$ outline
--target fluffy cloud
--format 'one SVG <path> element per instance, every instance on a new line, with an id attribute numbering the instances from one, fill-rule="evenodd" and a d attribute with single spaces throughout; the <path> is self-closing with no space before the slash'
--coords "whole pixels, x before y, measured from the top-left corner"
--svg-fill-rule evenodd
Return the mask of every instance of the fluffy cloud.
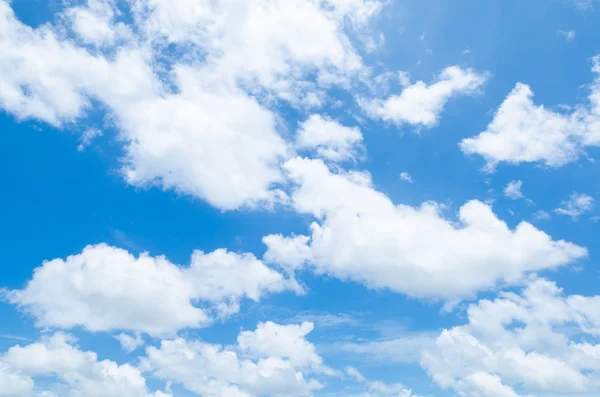
<path id="1" fill-rule="evenodd" d="M 42 392 L 38 395 L 54 395 L 53 392 L 70 397 L 170 397 L 159 391 L 152 393 L 148 391 L 145 380 L 139 370 L 127 364 L 121 365 L 109 360 L 98 361 L 96 353 L 87 351 L 81 351 L 75 344 L 75 340 L 67 334 L 58 333 L 52 336 L 43 338 L 39 341 L 25 346 L 14 346 L 0 356 L 0 383 L 8 379 L 11 382 L 0 390 L 0 395 L 8 397 L 21 397 L 34 396 L 34 378 L 55 376 L 60 381 L 47 387 L 47 382 L 43 382 L 45 388 L 49 389 L 46 393 Z M 14 371 L 8 378 L 5 371 Z"/>
<path id="2" fill-rule="evenodd" d="M 306 340 L 306 336 L 314 329 L 314 324 L 310 322 L 305 322 L 299 325 L 281 325 L 271 322 L 258 324 L 256 331 L 243 331 L 238 337 L 238 344 L 241 351 L 254 357 L 263 358 L 271 357 L 286 358 L 297 368 L 310 368 L 313 372 L 331 374 L 334 372 L 323 365 L 323 360 L 317 353 L 314 345 Z"/>
<path id="3" fill-rule="evenodd" d="M 588 297 L 576 295 L 565 296 L 555 284 L 545 279 L 538 279 L 531 282 L 520 295 L 513 293 L 501 293 L 496 300 L 482 300 L 468 308 L 468 323 L 443 331 L 437 340 L 436 345 L 423 355 L 422 364 L 441 387 L 454 389 L 460 396 L 471 397 L 491 396 L 496 397 L 513 397 L 529 395 L 549 395 L 559 393 L 571 396 L 585 396 L 600 393 L 599 360 L 600 345 L 595 343 L 600 335 L 599 296 Z"/>
<path id="4" fill-rule="evenodd" d="M 317 156 L 334 162 L 356 159 L 364 149 L 362 142 L 363 138 L 359 128 L 355 127 L 347 127 L 329 118 L 318 115 L 312 115 L 305 121 L 301 123 L 297 132 L 296 145 L 298 149 L 309 149 L 314 150 Z"/>
<path id="5" fill-rule="evenodd" d="M 298 285 L 265 265 L 251 254 L 239 255 L 222 249 L 207 254 L 200 251 L 193 252 L 190 265 L 184 268 L 171 263 L 164 256 L 152 257 L 145 253 L 136 258 L 124 250 L 102 244 L 87 247 L 79 254 L 46 262 L 34 272 L 33 276 L 24 289 L 5 292 L 7 299 L 34 317 L 39 327 L 56 327 L 65 329 L 80 326 L 90 331 L 128 330 L 156 335 L 173 333 L 182 328 L 203 326 L 209 323 L 213 312 L 220 316 L 226 316 L 239 310 L 239 300 L 245 298 L 259 300 L 264 294 L 289 289 L 299 291 Z"/>
<path id="6" fill-rule="evenodd" d="M 241 2 L 230 0 L 213 1 L 159 0 L 132 3 L 133 24 L 129 27 L 115 21 L 118 11 L 111 0 L 90 0 L 87 4 L 64 10 L 65 26 L 43 25 L 35 30 L 17 20 L 8 2 L 1 0 L 0 5 L 0 72 L 4 77 L 0 85 L 0 107 L 20 119 L 38 119 L 58 127 L 79 120 L 97 103 L 109 112 L 125 149 L 122 172 L 128 182 L 138 186 L 156 185 L 202 198 L 220 209 L 233 209 L 245 206 L 271 205 L 283 197 L 277 185 L 283 182 L 279 165 L 291 150 L 280 134 L 276 114 L 267 107 L 273 97 L 294 104 L 317 101 L 332 84 L 346 86 L 351 83 L 350 77 L 365 71 L 364 66 L 344 30 L 364 25 L 382 6 L 377 1 L 328 1 L 278 0 Z M 186 58 L 179 59 L 168 52 L 169 44 L 186 47 Z M 90 45 L 103 47 L 104 51 L 89 51 Z M 70 32 L 73 38 L 65 38 L 63 32 Z"/>
<path id="7" fill-rule="evenodd" d="M 460 208 L 457 222 L 444 217 L 440 205 L 428 201 L 417 207 L 395 204 L 386 196 L 373 188 L 368 174 L 356 172 L 333 174 L 322 161 L 297 158 L 288 161 L 284 167 L 296 186 L 292 194 L 292 204 L 297 211 L 313 215 L 318 221 L 311 225 L 311 235 L 286 237 L 279 235 L 267 236 L 264 241 L 268 248 L 264 258 L 292 269 L 307 263 L 318 274 L 327 274 L 341 279 L 361 282 L 372 288 L 385 288 L 417 297 L 441 298 L 450 300 L 470 296 L 480 290 L 492 287 L 498 283 L 519 281 L 524 274 L 565 265 L 588 254 L 586 249 L 562 240 L 556 241 L 527 222 L 522 222 L 513 230 L 497 217 L 487 205 L 479 201 L 469 201 Z"/>
<path id="8" fill-rule="evenodd" d="M 486 81 L 486 76 L 469 69 L 464 70 L 457 66 L 451 66 L 443 70 L 433 83 L 429 85 L 422 81 L 405 86 L 399 95 L 393 95 L 383 100 L 369 101 L 362 101 L 363 107 L 370 116 L 400 125 L 405 123 L 429 128 L 437 124 L 440 115 L 446 103 L 454 95 L 474 95 Z"/>
<path id="9" fill-rule="evenodd" d="M 535 105 L 533 101 L 533 93 L 530 87 L 519 82 L 500 106 L 487 130 L 472 138 L 463 139 L 460 144 L 462 151 L 468 154 L 477 154 L 484 157 L 487 163 L 486 168 L 491 172 L 499 162 L 514 164 L 525 162 L 540 162 L 552 167 L 558 167 L 578 159 L 586 146 L 600 146 L 600 78 L 597 76 L 590 88 L 589 103 L 577 105 L 571 113 L 557 112 L 547 109 L 542 105 Z M 600 75 L 600 55 L 593 58 L 593 72 Z"/>
<path id="10" fill-rule="evenodd" d="M 380 10 L 382 3 L 377 1 L 299 0 L 273 0 L 265 1 L 255 0 L 240 2 L 235 0 L 205 1 L 175 0 L 153 0 L 136 8 L 138 20 L 150 37 L 157 41 L 163 40 L 172 43 L 187 43 L 196 45 L 207 54 L 207 67 L 219 70 L 219 78 L 227 80 L 242 78 L 248 82 L 253 81 L 285 98 L 292 99 L 297 94 L 294 90 L 302 87 L 296 83 L 309 71 L 318 72 L 320 81 L 341 81 L 363 68 L 362 61 L 344 32 L 346 19 L 351 20 L 354 25 L 362 25 Z"/>
<path id="11" fill-rule="evenodd" d="M 567 201 L 563 202 L 563 206 L 555 209 L 554 212 L 560 215 L 564 215 L 569 216 L 574 219 L 578 218 L 580 216 L 584 213 L 592 210 L 594 202 L 594 198 L 588 195 L 584 194 L 572 193 Z"/>
<path id="12" fill-rule="evenodd" d="M 316 380 L 304 376 L 323 372 L 322 360 L 316 353 L 314 345 L 304 338 L 313 328 L 312 323 L 282 326 L 271 322 L 260 324 L 255 331 L 243 331 L 238 338 L 238 345 L 227 348 L 198 341 L 188 341 L 180 339 L 162 341 L 160 348 L 152 347 L 147 348 L 147 356 L 142 359 L 142 367 L 157 377 L 180 383 L 188 390 L 206 397 L 219 397 L 223 396 L 244 397 L 269 395 L 276 396 L 309 396 L 323 385 Z"/>

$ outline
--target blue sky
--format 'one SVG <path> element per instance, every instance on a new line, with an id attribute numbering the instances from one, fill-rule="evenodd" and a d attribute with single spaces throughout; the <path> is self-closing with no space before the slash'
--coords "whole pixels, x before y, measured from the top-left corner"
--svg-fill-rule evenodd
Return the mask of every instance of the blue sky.
<path id="1" fill-rule="evenodd" d="M 0 197 L 0 240 L 4 242 L 0 294 L 0 397 L 217 396 L 514 397 L 594 396 L 600 394 L 600 302 L 597 259 L 600 123 L 599 3 L 592 0 L 471 1 L 281 0 L 74 1 L 0 0 L 0 125 L 5 141 L 0 150 L 5 189 Z"/>

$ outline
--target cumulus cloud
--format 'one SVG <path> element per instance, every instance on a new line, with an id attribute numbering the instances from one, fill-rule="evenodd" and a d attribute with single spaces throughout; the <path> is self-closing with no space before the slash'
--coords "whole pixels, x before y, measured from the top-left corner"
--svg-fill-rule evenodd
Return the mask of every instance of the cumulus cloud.
<path id="1" fill-rule="evenodd" d="M 11 347 L 8 351 L 0 355 L 0 386 L 7 386 L 0 389 L 0 396 L 15 397 L 54 396 L 53 390 L 67 397 L 170 397 L 159 390 L 153 393 L 148 390 L 145 379 L 139 370 L 127 364 L 121 365 L 109 360 L 98 361 L 96 353 L 79 349 L 74 338 L 66 334 L 58 333 L 51 336 L 44 337 L 39 341 L 28 345 Z M 36 378 L 47 378 L 54 376 L 60 381 L 49 386 L 47 381 L 39 381 L 39 388 L 34 388 L 34 382 Z M 36 389 L 40 389 L 38 393 L 34 393 Z M 43 389 L 53 387 L 47 391 Z"/>
<path id="2" fill-rule="evenodd" d="M 525 162 L 540 162 L 551 167 L 559 167 L 578 159 L 586 147 L 600 145 L 600 76 L 600 55 L 593 58 L 593 72 L 597 75 L 590 87 L 589 103 L 577 105 L 571 113 L 558 112 L 550 110 L 533 102 L 533 91 L 525 84 L 519 82 L 500 106 L 487 130 L 474 137 L 461 140 L 460 149 L 467 154 L 478 154 L 486 160 L 486 170 L 493 171 L 497 164 L 503 162 L 511 164 L 517 164 Z"/>
<path id="3" fill-rule="evenodd" d="M 590 396 L 600 393 L 599 360 L 600 345 L 596 344 L 600 331 L 600 318 L 597 310 L 600 296 L 565 295 L 554 283 L 544 279 L 538 279 L 530 282 L 521 294 L 508 292 L 502 293 L 494 301 L 482 300 L 468 307 L 468 323 L 443 331 L 432 348 L 423 355 L 421 364 L 441 387 L 454 389 L 460 396 L 471 397 L 489 396 L 502 397 L 540 395 L 556 393 L 572 396 Z"/>
<path id="4" fill-rule="evenodd" d="M 337 162 L 349 160 L 356 160 L 364 150 L 362 143 L 363 137 L 359 127 L 347 127 L 327 117 L 319 115 L 311 115 L 307 120 L 301 123 L 297 132 L 296 145 L 297 149 L 309 149 L 314 151 L 316 156 L 333 162 Z"/>
<path id="5" fill-rule="evenodd" d="M 394 204 L 388 197 L 374 189 L 368 174 L 356 172 L 346 173 L 332 173 L 322 161 L 298 158 L 287 161 L 284 168 L 296 185 L 291 197 L 294 208 L 301 213 L 311 214 L 317 219 L 311 226 L 311 235 L 286 237 L 279 235 L 266 236 L 263 241 L 269 247 L 264 259 L 295 269 L 306 264 L 317 273 L 360 282 L 371 288 L 383 288 L 417 297 L 446 299 L 450 300 L 467 297 L 497 284 L 517 282 L 527 273 L 563 266 L 587 255 L 586 249 L 562 240 L 557 241 L 527 222 L 521 222 L 515 229 L 511 229 L 493 213 L 489 206 L 477 200 L 468 202 L 459 209 L 457 221 L 446 218 L 440 205 L 429 201 L 417 207 Z"/>
<path id="6" fill-rule="evenodd" d="M 556 214 L 569 216 L 574 219 L 576 219 L 583 214 L 592 210 L 594 202 L 594 198 L 588 195 L 584 194 L 572 193 L 568 200 L 562 203 L 562 207 L 556 208 L 554 211 Z"/>
<path id="7" fill-rule="evenodd" d="M 392 122 L 397 125 L 408 124 L 430 128 L 437 124 L 441 113 L 448 100 L 452 97 L 458 95 L 472 95 L 477 93 L 486 80 L 486 76 L 478 73 L 471 69 L 463 69 L 457 66 L 451 66 L 443 70 L 433 83 L 429 84 L 422 81 L 409 85 L 407 81 L 403 81 L 404 85 L 402 92 L 382 100 L 362 100 L 361 104 L 365 110 L 371 117 Z"/>
<path id="8" fill-rule="evenodd" d="M 209 253 L 194 251 L 189 267 L 180 267 L 168 261 L 164 256 L 152 257 L 145 253 L 136 258 L 125 250 L 102 244 L 87 247 L 79 254 L 46 262 L 35 270 L 33 277 L 22 290 L 5 291 L 6 299 L 35 318 L 37 326 L 67 329 L 78 326 L 90 331 L 128 330 L 156 335 L 171 334 L 182 328 L 205 326 L 211 322 L 214 315 L 222 317 L 239 311 L 239 301 L 245 298 L 257 301 L 264 295 L 289 289 L 299 291 L 298 284 L 266 266 L 251 254 L 238 255 L 222 249 Z"/>
<path id="9" fill-rule="evenodd" d="M 310 396 L 314 391 L 323 387 L 322 383 L 309 376 L 330 371 L 322 363 L 321 357 L 317 355 L 314 345 L 305 338 L 313 329 L 312 323 L 285 326 L 269 322 L 259 324 L 255 331 L 242 331 L 238 337 L 238 345 L 226 347 L 198 341 L 190 341 L 182 339 L 164 340 L 159 347 L 147 347 L 147 356 L 142 359 L 142 367 L 156 377 L 179 383 L 188 390 L 206 397 L 219 397 L 223 396 L 244 397 L 269 395 L 274 396 Z"/>
<path id="10" fill-rule="evenodd" d="M 97 104 L 109 113 L 123 143 L 122 174 L 128 182 L 137 186 L 155 185 L 204 199 L 214 206 L 226 210 L 249 206 L 270 205 L 281 200 L 283 194 L 276 186 L 284 182 L 279 169 L 280 162 L 289 155 L 290 146 L 280 135 L 278 117 L 269 106 L 272 98 L 294 104 L 317 101 L 331 85 L 348 86 L 354 76 L 366 71 L 362 61 L 344 31 L 365 25 L 383 3 L 367 0 L 350 1 L 256 0 L 241 3 L 231 0 L 210 1 L 164 0 L 131 3 L 132 26 L 115 21 L 118 11 L 111 0 L 91 0 L 83 5 L 66 9 L 59 25 L 46 24 L 34 29 L 17 20 L 8 2 L 0 0 L 0 73 L 4 76 L 0 88 L 0 107 L 20 119 L 37 119 L 58 127 L 82 119 Z M 169 45 L 186 49 L 186 59 L 173 57 Z M 90 51 L 90 46 L 102 47 L 103 51 Z"/>

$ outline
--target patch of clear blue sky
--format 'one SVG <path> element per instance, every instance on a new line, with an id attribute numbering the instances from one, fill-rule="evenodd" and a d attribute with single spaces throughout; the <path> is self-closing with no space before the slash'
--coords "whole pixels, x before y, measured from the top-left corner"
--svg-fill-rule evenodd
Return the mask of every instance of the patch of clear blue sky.
<path id="1" fill-rule="evenodd" d="M 464 156 L 456 145 L 461 139 L 484 131 L 494 111 L 518 81 L 531 85 L 537 102 L 555 110 L 560 104 L 573 105 L 586 99 L 586 85 L 592 81 L 590 58 L 600 52 L 600 12 L 582 11 L 562 0 L 455 1 L 409 0 L 389 3 L 377 23 L 387 40 L 381 49 L 364 57 L 378 71 L 408 70 L 414 80 L 429 81 L 446 66 L 456 64 L 492 73 L 480 96 L 451 99 L 441 116 L 439 126 L 416 133 L 412 126 L 399 127 L 366 120 L 355 105 L 325 111 L 346 124 L 359 125 L 355 118 L 359 115 L 369 157 L 356 168 L 369 170 L 377 187 L 398 203 L 416 205 L 429 199 L 447 204 L 450 218 L 466 200 L 494 197 L 493 210 L 512 227 L 522 220 L 530 220 L 537 209 L 550 212 L 573 192 L 586 193 L 598 199 L 599 166 L 584 158 L 557 170 L 538 165 L 500 166 L 492 176 L 481 172 L 482 158 Z M 220 248 L 263 255 L 262 236 L 272 233 L 304 233 L 312 219 L 289 212 L 221 212 L 196 199 L 157 189 L 136 189 L 126 185 L 118 174 L 120 146 L 112 139 L 114 132 L 108 131 L 83 152 L 77 152 L 77 137 L 87 124 L 101 126 L 103 114 L 99 113 L 62 131 L 37 122 L 18 122 L 11 116 L 0 113 L 0 128 L 3 138 L 0 155 L 3 188 L 0 197 L 1 285 L 10 288 L 21 288 L 41 261 L 77 253 L 87 244 L 103 242 L 137 252 L 148 251 L 153 255 L 164 254 L 173 262 L 186 265 L 193 249 L 208 251 Z M 371 291 L 359 285 L 306 274 L 302 277 L 310 291 L 300 298 L 288 293 L 273 296 L 256 304 L 243 302 L 241 314 L 222 324 L 193 332 L 210 342 L 231 343 L 241 328 L 253 328 L 257 321 L 284 320 L 299 312 L 340 314 L 345 312 L 369 324 L 385 324 L 398 334 L 436 330 L 460 322 L 457 313 L 440 315 L 440 305 L 410 299 L 385 291 Z M 570 218 L 553 215 L 550 220 L 535 223 L 556 239 L 565 239 L 590 248 L 590 258 L 581 262 L 581 270 L 563 269 L 547 274 L 569 293 L 597 294 L 598 276 L 598 227 L 587 215 L 574 222 Z M 367 376 L 390 382 L 401 381 L 419 394 L 444 396 L 416 365 L 385 363 L 366 360 L 360 368 Z M 318 345 L 330 344 L 333 339 L 364 340 L 392 337 L 377 327 L 351 326 L 318 328 L 310 338 Z M 44 22 L 61 6 L 59 1 L 13 0 L 14 9 L 22 20 L 34 26 Z M 0 304 L 0 333 L 36 338 L 36 332 L 30 319 L 19 314 L 11 305 Z M 85 348 L 99 349 L 100 357 L 125 358 L 114 340 L 107 336 L 76 332 Z M 503 187 L 512 179 L 523 180 L 523 193 L 535 204 L 503 198 Z M 346 366 L 346 357 L 329 350 L 324 354 L 330 366 Z M 291 132 L 304 116 L 287 109 L 287 126 Z M 558 34 L 558 30 L 576 30 L 576 36 L 571 42 Z M 409 185 L 398 178 L 402 170 L 411 173 L 414 183 Z M 15 341 L 0 337 L 0 351 Z M 588 149 L 590 159 L 597 159 L 599 151 Z"/>

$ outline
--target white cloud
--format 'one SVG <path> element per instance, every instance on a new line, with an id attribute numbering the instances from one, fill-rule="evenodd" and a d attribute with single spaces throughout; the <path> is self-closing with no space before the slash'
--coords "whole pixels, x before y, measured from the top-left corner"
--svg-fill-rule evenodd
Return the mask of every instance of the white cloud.
<path id="1" fill-rule="evenodd" d="M 417 297 L 452 299 L 462 298 L 504 282 L 517 282 L 527 273 L 562 266 L 587 255 L 586 249 L 562 240 L 556 241 L 529 223 L 523 221 L 513 230 L 497 217 L 487 205 L 479 201 L 469 201 L 460 208 L 457 221 L 444 218 L 439 204 L 427 202 L 417 207 L 394 204 L 388 197 L 374 189 L 367 174 L 357 172 L 333 174 L 322 161 L 297 158 L 289 161 L 283 166 L 296 186 L 292 194 L 292 204 L 297 211 L 313 215 L 318 220 L 311 225 L 311 235 L 286 238 L 282 236 L 267 236 L 263 241 L 269 247 L 264 259 L 295 268 L 306 262 L 318 274 L 325 274 L 345 280 L 361 282 L 372 288 L 383 288 Z"/>
<path id="2" fill-rule="evenodd" d="M 524 197 L 521 191 L 522 185 L 522 181 L 520 180 L 513 180 L 508 183 L 504 190 L 504 195 L 508 198 L 512 200 L 516 200 Z"/>
<path id="3" fill-rule="evenodd" d="M 315 151 L 316 156 L 335 162 L 350 160 L 356 160 L 364 150 L 362 133 L 358 127 L 347 127 L 325 116 L 317 115 L 312 115 L 305 121 L 301 123 L 297 132 L 296 147 L 300 149 L 310 149 Z"/>
<path id="4" fill-rule="evenodd" d="M 118 12 L 114 0 L 88 0 L 86 5 L 73 7 L 66 10 L 65 15 L 68 18 L 74 32 L 82 39 L 84 43 L 99 46 L 109 45 L 113 44 L 118 40 L 123 40 L 130 39 L 132 35 L 131 29 L 122 23 L 113 24 L 113 20 Z"/>
<path id="5" fill-rule="evenodd" d="M 0 361 L 0 397 L 21 397 L 30 395 L 32 390 L 33 390 L 34 384 L 33 380 L 29 377 L 22 374 L 15 370 L 10 368 Z"/>
<path id="6" fill-rule="evenodd" d="M 569 198 L 569 200 L 562 203 L 563 207 L 556 208 L 554 212 L 560 215 L 565 215 L 575 219 L 583 214 L 592 210 L 594 202 L 594 198 L 588 195 L 584 194 L 573 193 Z"/>
<path id="7" fill-rule="evenodd" d="M 38 268 L 24 289 L 4 292 L 8 300 L 35 318 L 37 326 L 67 329 L 78 326 L 90 331 L 128 330 L 156 335 L 173 333 L 182 328 L 203 326 L 210 323 L 213 311 L 219 316 L 226 316 L 239 310 L 239 300 L 246 298 L 258 301 L 264 294 L 291 289 L 299 291 L 296 281 L 286 279 L 250 254 L 239 255 L 222 249 L 206 254 L 199 250 L 193 253 L 189 267 L 182 268 L 170 262 L 164 256 L 152 257 L 144 253 L 137 258 L 122 249 L 100 244 L 87 247 L 79 254 L 46 262 Z"/>
<path id="8" fill-rule="evenodd" d="M 75 344 L 75 340 L 68 335 L 58 333 L 52 336 L 44 337 L 40 341 L 24 346 L 14 346 L 0 356 L 0 382 L 3 382 L 3 369 L 13 371 L 19 374 L 19 378 L 12 378 L 7 388 L 2 388 L 0 395 L 10 397 L 33 397 L 34 378 L 54 376 L 61 381 L 48 386 L 48 382 L 40 382 L 40 387 L 53 388 L 61 395 L 72 397 L 170 397 L 159 391 L 152 393 L 148 391 L 145 380 L 139 370 L 127 364 L 121 365 L 109 360 L 99 361 L 95 352 L 80 350 Z M 52 390 L 40 391 L 40 396 L 53 396 Z"/>
<path id="9" fill-rule="evenodd" d="M 572 396 L 590 396 L 600 392 L 600 383 L 598 354 L 600 347 L 589 342 L 597 339 L 600 334 L 600 317 L 597 310 L 600 300 L 598 296 L 587 297 L 575 295 L 564 296 L 554 283 L 543 279 L 538 279 L 531 282 L 520 295 L 513 293 L 502 293 L 494 301 L 482 300 L 468 308 L 468 324 L 444 330 L 437 340 L 436 345 L 423 355 L 422 365 L 442 388 L 453 388 L 459 395 L 467 397 L 494 396 L 500 397 L 561 394 Z"/>
<path id="10" fill-rule="evenodd" d="M 409 173 L 405 172 L 401 172 L 400 175 L 400 179 L 409 183 L 413 183 L 412 177 Z"/>
<path id="11" fill-rule="evenodd" d="M 262 358 L 275 357 L 289 360 L 292 365 L 297 368 L 310 368 L 313 372 L 318 373 L 333 374 L 332 370 L 324 366 L 322 358 L 317 354 L 315 346 L 305 339 L 308 334 L 314 330 L 314 324 L 310 322 L 304 322 L 298 325 L 281 325 L 271 322 L 259 323 L 255 331 L 244 331 L 240 333 L 237 339 L 240 351 L 255 358 Z"/>
<path id="12" fill-rule="evenodd" d="M 464 70 L 457 66 L 451 66 L 443 70 L 433 83 L 429 85 L 421 80 L 411 85 L 405 85 L 400 95 L 393 95 L 383 100 L 360 100 L 361 104 L 365 110 L 371 117 L 393 122 L 394 124 L 399 125 L 406 123 L 413 125 L 418 125 L 429 128 L 436 125 L 446 103 L 454 95 L 472 95 L 477 93 L 486 80 L 486 76 L 469 69 Z M 404 75 L 403 84 L 409 83 Z"/>
<path id="13" fill-rule="evenodd" d="M 138 6 L 138 18 L 149 35 L 156 40 L 164 40 L 174 43 L 193 43 L 207 53 L 207 66 L 219 70 L 220 77 L 226 80 L 242 78 L 247 82 L 257 81 L 261 87 L 274 90 L 279 95 L 290 100 L 299 92 L 293 92 L 298 87 L 295 81 L 309 71 L 316 71 L 321 81 L 342 81 L 362 68 L 362 60 L 355 51 L 344 31 L 346 18 L 352 20 L 354 25 L 364 24 L 380 10 L 382 3 L 377 1 L 338 1 L 270 0 L 266 2 L 255 0 L 240 3 L 234 0 L 221 0 L 216 2 L 180 0 L 174 1 L 154 0 L 146 7 Z M 304 21 L 311 21 L 310 26 Z"/>
<path id="14" fill-rule="evenodd" d="M 59 127 L 84 117 L 95 102 L 108 111 L 118 131 L 125 150 L 122 172 L 128 182 L 137 186 L 156 185 L 207 200 L 211 205 L 227 210 L 248 206 L 271 205 L 284 195 L 276 186 L 284 182 L 279 169 L 280 162 L 289 155 L 290 147 L 280 135 L 277 115 L 267 107 L 273 97 L 294 104 L 317 103 L 332 84 L 349 87 L 355 75 L 367 72 L 344 30 L 364 25 L 381 7 L 381 2 L 362 0 L 351 1 L 257 0 L 241 3 L 231 0 L 210 1 L 156 0 L 147 3 L 133 2 L 133 24 L 125 27 L 140 34 L 129 37 L 119 32 L 123 25 L 114 22 L 116 10 L 112 1 L 90 0 L 86 5 L 65 10 L 64 14 L 78 38 L 87 43 L 105 46 L 108 57 L 97 51 L 93 52 L 56 32 L 66 30 L 65 26 L 46 25 L 33 29 L 17 20 L 8 2 L 0 1 L 0 72 L 4 78 L 0 84 L 0 107 L 20 119 L 38 119 Z M 177 59 L 167 53 L 168 43 L 187 46 L 185 59 Z"/>
<path id="15" fill-rule="evenodd" d="M 159 348 L 147 347 L 147 357 L 142 359 L 142 367 L 157 377 L 182 384 L 186 389 L 206 397 L 219 397 L 223 396 L 244 397 L 269 395 L 276 396 L 310 396 L 316 390 L 321 388 L 322 384 L 313 378 L 306 378 L 323 370 L 322 359 L 316 354 L 314 345 L 305 339 L 314 326 L 310 323 L 284 326 L 268 322 L 259 324 L 255 331 L 243 331 L 238 338 L 238 346 L 224 347 L 197 341 L 188 341 L 180 339 L 162 341 Z"/>
<path id="16" fill-rule="evenodd" d="M 130 353 L 134 351 L 145 344 L 141 334 L 136 334 L 133 336 L 127 334 L 121 333 L 115 337 L 119 342 L 121 346 L 126 352 Z"/>
<path id="17" fill-rule="evenodd" d="M 572 113 L 561 113 L 546 109 L 543 105 L 535 105 L 532 99 L 533 93 L 530 87 L 519 82 L 500 106 L 486 130 L 475 137 L 462 140 L 460 145 L 462 152 L 483 156 L 487 163 L 486 169 L 491 172 L 499 162 L 514 164 L 525 162 L 541 162 L 551 167 L 558 167 L 578 159 L 586 146 L 600 146 L 600 78 L 597 76 L 590 88 L 589 103 L 577 105 Z M 600 74 L 600 56 L 593 59 L 593 72 Z"/>

